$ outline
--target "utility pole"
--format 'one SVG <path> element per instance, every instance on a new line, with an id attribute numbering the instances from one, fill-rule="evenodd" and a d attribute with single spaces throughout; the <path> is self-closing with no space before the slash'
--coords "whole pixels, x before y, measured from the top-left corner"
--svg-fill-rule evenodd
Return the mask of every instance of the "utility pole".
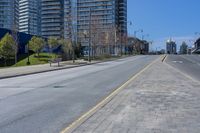
<path id="1" fill-rule="evenodd" d="M 114 27 L 115 33 L 115 46 L 114 47 L 115 55 L 117 55 L 117 47 L 116 49 L 117 43 L 117 26 Z"/>
<path id="2" fill-rule="evenodd" d="M 120 56 L 122 56 L 122 28 L 120 24 L 119 26 L 119 30 L 118 28 L 120 39 Z"/>
<path id="3" fill-rule="evenodd" d="M 134 36 L 136 39 L 137 36 L 138 31 L 139 32 L 143 33 L 143 30 L 141 29 L 134 31 Z"/>
<path id="4" fill-rule="evenodd" d="M 90 16 L 89 23 L 89 46 L 88 51 L 89 49 L 88 54 L 88 61 L 91 62 L 91 56 L 90 58 L 91 54 L 91 15 L 92 17 L 91 10 L 91 6 L 89 9 L 89 18 Z"/>
<path id="5" fill-rule="evenodd" d="M 29 49 L 29 43 L 27 44 L 27 48 L 28 58 L 27 65 L 30 65 L 30 61 L 29 56 L 30 56 Z M 28 34 L 30 34 L 30 18 L 28 18 Z"/>
<path id="6" fill-rule="evenodd" d="M 73 22 L 77 20 L 74 19 L 77 17 L 76 7 L 77 9 L 77 3 L 76 2 L 72 2 L 71 5 L 71 23 L 72 29 L 71 30 L 73 31 L 71 31 L 73 35 L 72 36 L 73 39 L 72 40 L 73 54 L 73 58 L 72 56 L 73 60 L 73 63 L 75 63 L 75 48 L 76 46 L 74 45 L 77 45 L 77 34 L 76 30 L 75 30 L 77 26 L 76 27 L 74 25 L 75 22 Z M 77 23 L 76 21 L 76 26 L 77 24 Z M 74 8 L 76 9 L 73 9 Z"/>
<path id="7" fill-rule="evenodd" d="M 142 35 L 142 39 L 143 41 L 145 36 L 148 37 L 149 37 L 149 34 L 145 34 L 147 35 Z"/>

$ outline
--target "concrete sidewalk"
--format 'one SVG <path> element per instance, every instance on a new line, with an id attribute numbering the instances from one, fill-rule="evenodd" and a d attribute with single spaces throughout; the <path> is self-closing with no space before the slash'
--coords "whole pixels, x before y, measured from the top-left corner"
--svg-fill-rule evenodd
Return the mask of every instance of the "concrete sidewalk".
<path id="1" fill-rule="evenodd" d="M 90 65 L 104 62 L 117 60 L 120 59 L 131 57 L 132 56 L 121 56 L 123 57 L 115 58 L 110 58 L 103 60 L 93 60 L 90 62 L 82 60 L 76 60 L 74 64 L 72 60 L 68 61 L 64 61 L 60 63 L 60 65 L 59 67 L 57 63 L 53 63 L 51 67 L 50 68 L 50 64 L 36 65 L 27 66 L 19 67 L 1 68 L 0 69 L 0 79 L 10 78 L 14 77 L 27 75 L 41 73 L 46 72 L 59 70 L 72 68 L 79 67 L 87 65 Z"/>
<path id="2" fill-rule="evenodd" d="M 98 111 L 92 116 L 77 128 L 75 129 L 73 133 L 199 133 L 200 129 L 200 83 L 185 76 L 170 66 L 165 63 L 159 61 L 154 64 L 148 69 L 144 72 L 134 81 L 130 84 L 115 97 L 106 105 Z"/>
<path id="3" fill-rule="evenodd" d="M 86 61 L 80 60 L 76 60 L 76 62 L 74 65 L 72 61 L 69 61 L 61 62 L 59 67 L 57 63 L 52 64 L 51 68 L 50 65 L 51 64 L 35 65 L 30 66 L 16 67 L 4 68 L 0 69 L 0 79 L 8 78 L 13 77 L 21 76 L 26 75 L 40 73 L 45 72 L 58 70 L 77 67 L 93 64 L 102 62 L 100 61 L 93 61 L 90 63 Z"/>

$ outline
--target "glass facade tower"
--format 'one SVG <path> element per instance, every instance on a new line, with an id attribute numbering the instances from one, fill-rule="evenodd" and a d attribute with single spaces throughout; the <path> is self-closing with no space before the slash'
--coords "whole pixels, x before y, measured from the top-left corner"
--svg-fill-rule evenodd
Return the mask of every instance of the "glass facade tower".
<path id="1" fill-rule="evenodd" d="M 41 32 L 43 37 L 50 37 L 63 38 L 64 36 L 64 0 L 42 0 L 41 10 L 42 8 L 41 15 Z"/>
<path id="2" fill-rule="evenodd" d="M 34 35 L 41 35 L 41 18 L 40 20 L 41 13 L 40 15 L 41 9 L 40 11 L 41 7 L 40 8 L 41 4 L 41 0 L 19 0 L 19 31 L 22 32 Z"/>
<path id="3" fill-rule="evenodd" d="M 65 0 L 65 27 L 65 38 L 69 38 L 74 35 L 71 33 L 75 33 L 76 37 L 75 37 L 77 40 L 83 44 L 87 45 L 88 41 L 87 43 L 86 39 L 84 43 L 84 38 L 82 34 L 86 31 L 88 31 L 91 29 L 91 25 L 94 26 L 95 22 L 97 27 L 97 24 L 99 29 L 108 30 L 113 27 L 113 26 L 117 28 L 119 32 L 123 34 L 127 34 L 127 0 Z"/>
<path id="4" fill-rule="evenodd" d="M 19 26 L 18 28 L 19 20 L 18 21 L 19 14 L 19 1 L 17 0 L 0 0 L 0 28 L 13 29 L 14 29 L 18 30 Z"/>
<path id="5" fill-rule="evenodd" d="M 94 20 L 100 26 L 97 26 L 101 29 L 109 30 L 109 28 L 114 27 L 112 26 L 117 27 L 118 31 L 123 34 L 127 34 L 127 0 L 42 0 L 41 25 L 42 23 L 42 36 L 47 37 L 52 36 L 60 38 L 70 38 L 74 40 L 77 40 L 83 44 L 83 42 L 82 37 L 83 39 L 82 33 L 89 30 L 91 25 L 94 24 Z"/>

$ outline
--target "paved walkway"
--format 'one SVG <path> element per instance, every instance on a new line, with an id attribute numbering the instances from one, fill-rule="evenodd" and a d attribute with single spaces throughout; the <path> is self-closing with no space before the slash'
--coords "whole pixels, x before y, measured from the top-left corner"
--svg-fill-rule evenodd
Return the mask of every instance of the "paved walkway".
<path id="1" fill-rule="evenodd" d="M 37 73 L 42 72 L 57 70 L 63 69 L 76 67 L 89 64 L 87 61 L 79 60 L 74 64 L 73 65 L 72 61 L 69 61 L 61 62 L 59 67 L 57 63 L 52 64 L 51 68 L 49 64 L 38 65 L 26 66 L 20 67 L 16 67 L 6 68 L 0 69 L 0 79 L 10 77 L 24 75 Z M 93 61 L 90 63 L 97 63 L 101 61 L 99 61 Z"/>
<path id="2" fill-rule="evenodd" d="M 200 83 L 192 80 L 186 77 L 165 63 L 157 62 L 148 69 L 133 82 L 124 90 L 122 91 L 105 106 L 102 108 L 91 117 L 74 131 L 74 133 L 199 133 L 200 129 Z"/>

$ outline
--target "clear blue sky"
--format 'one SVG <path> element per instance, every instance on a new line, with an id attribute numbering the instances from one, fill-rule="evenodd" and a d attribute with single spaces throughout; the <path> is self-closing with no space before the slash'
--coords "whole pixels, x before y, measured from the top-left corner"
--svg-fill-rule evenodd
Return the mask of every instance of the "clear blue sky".
<path id="1" fill-rule="evenodd" d="M 179 44 L 184 40 L 189 43 L 189 41 L 187 40 L 193 39 L 198 36 L 193 35 L 196 32 L 200 32 L 200 0 L 128 0 L 128 21 L 132 21 L 133 22 L 133 26 L 129 26 L 129 34 L 133 34 L 135 29 L 136 30 L 141 28 L 144 30 L 144 34 L 150 34 L 150 37 L 146 37 L 146 39 L 150 40 L 154 40 L 154 48 L 159 47 L 164 48 L 166 44 L 162 44 L 166 41 L 166 39 L 171 37 Z M 141 37 L 141 34 L 138 34 L 138 37 Z"/>

